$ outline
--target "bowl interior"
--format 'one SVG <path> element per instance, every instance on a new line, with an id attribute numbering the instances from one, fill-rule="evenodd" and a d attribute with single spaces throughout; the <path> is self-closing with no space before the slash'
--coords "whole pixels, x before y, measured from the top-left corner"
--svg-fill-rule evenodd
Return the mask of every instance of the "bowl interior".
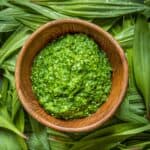
<path id="1" fill-rule="evenodd" d="M 96 128 L 102 124 L 111 117 L 111 116 L 115 111 L 121 102 L 126 90 L 127 84 L 128 73 L 127 68 L 127 63 L 124 54 L 122 50 L 115 40 L 107 33 L 97 26 L 87 22 L 76 19 L 69 19 L 65 20 L 59 20 L 48 23 L 43 26 L 33 33 L 26 43 L 24 45 L 21 51 L 17 61 L 16 70 L 15 77 L 16 75 L 16 85 L 19 97 L 23 105 L 28 112 L 36 119 L 40 122 L 49 127 L 53 128 L 57 130 L 69 132 L 76 132 L 89 131 Z M 42 107 L 40 106 L 33 93 L 31 83 L 30 76 L 32 63 L 35 56 L 42 48 L 54 39 L 67 33 L 84 33 L 92 37 L 100 46 L 106 53 L 113 69 L 112 78 L 112 86 L 110 94 L 107 100 L 97 111 L 97 112 L 86 118 L 70 120 L 66 121 L 57 119 L 46 113 Z"/>

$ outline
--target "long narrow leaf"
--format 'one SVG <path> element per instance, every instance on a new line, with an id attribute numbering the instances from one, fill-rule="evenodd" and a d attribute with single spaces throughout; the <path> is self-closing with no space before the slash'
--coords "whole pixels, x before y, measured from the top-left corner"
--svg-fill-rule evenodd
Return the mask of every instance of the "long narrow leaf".
<path id="1" fill-rule="evenodd" d="M 144 106 L 139 102 L 141 102 L 143 100 L 136 88 L 135 84 L 135 80 L 133 74 L 133 62 L 132 49 L 128 49 L 130 50 L 127 50 L 127 57 L 129 69 L 129 85 L 127 93 L 125 98 L 123 102 L 117 112 L 116 115 L 118 118 L 124 121 L 131 122 L 139 124 L 146 124 L 150 122 L 145 118 L 145 110 L 144 112 L 145 107 L 141 107 Z M 140 108 L 138 104 L 140 103 L 140 106 Z"/>
<path id="2" fill-rule="evenodd" d="M 0 50 L 0 63 L 1 65 L 3 61 L 19 49 L 23 44 L 28 37 L 29 36 L 28 31 L 29 29 L 24 27 L 23 29 L 22 26 L 16 30 L 8 39 L 4 44 Z"/>
<path id="3" fill-rule="evenodd" d="M 71 0 L 73 1 L 57 2 L 52 2 L 44 3 L 44 4 L 53 9 L 63 14 L 72 16 L 86 18 L 110 18 L 120 16 L 127 14 L 130 14 L 136 12 L 142 11 L 146 9 L 148 9 L 145 5 L 133 2 L 121 1 L 100 1 L 96 0 L 90 1 L 82 0 L 84 1 L 79 1 Z"/>
<path id="4" fill-rule="evenodd" d="M 136 81 L 138 88 L 142 94 L 144 98 L 146 106 L 147 111 L 147 115 L 150 115 L 150 66 L 149 68 L 150 60 L 150 29 L 146 20 L 143 16 L 139 16 L 137 20 L 136 26 L 135 29 L 134 47 L 133 54 L 133 58 L 134 72 Z"/>
<path id="5" fill-rule="evenodd" d="M 32 10 L 35 11 L 35 12 L 40 14 L 50 19 L 55 19 L 64 18 L 68 17 L 68 16 L 61 14 L 51 9 L 46 8 L 48 7 L 42 7 L 44 6 L 37 5 L 33 3 L 21 1 L 14 0 L 16 1 L 12 1 L 11 3 L 17 6 L 18 5 L 23 7 L 27 7 L 27 8 Z"/>
<path id="6" fill-rule="evenodd" d="M 15 21 L 8 22 L 2 21 L 0 21 L 0 32 L 8 32 L 16 30 L 16 29 L 19 25 L 19 23 Z"/>
<path id="7" fill-rule="evenodd" d="M 98 138 L 93 139 L 86 141 L 82 141 L 81 139 L 80 143 L 77 144 L 70 149 L 71 150 L 76 150 L 80 149 L 84 150 L 88 150 L 93 149 L 91 150 L 96 150 L 98 147 L 106 150 L 110 149 L 118 144 L 118 142 L 120 142 L 130 137 L 132 137 L 132 136 L 145 131 L 150 131 L 150 126 L 149 124 L 141 127 L 136 127 L 135 125 L 135 127 L 131 124 L 133 127 L 134 128 L 127 129 L 123 131 L 122 131 L 119 133 L 113 134 L 106 136 L 105 136 Z M 128 127 L 130 127 L 129 124 Z"/>
<path id="8" fill-rule="evenodd" d="M 6 129 L 13 131 L 15 133 L 20 136 L 24 138 L 26 138 L 26 136 L 17 129 L 9 117 L 8 113 L 5 107 L 1 107 L 0 110 L 0 127 Z"/>

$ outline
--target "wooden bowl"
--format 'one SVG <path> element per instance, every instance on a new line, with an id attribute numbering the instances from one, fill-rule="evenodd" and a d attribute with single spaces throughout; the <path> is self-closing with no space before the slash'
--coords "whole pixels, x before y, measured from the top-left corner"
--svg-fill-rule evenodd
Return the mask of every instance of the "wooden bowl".
<path id="1" fill-rule="evenodd" d="M 128 79 L 128 67 L 126 59 L 123 51 L 117 42 L 113 38 L 111 35 L 98 26 L 83 20 L 75 19 L 65 19 L 61 20 L 52 21 L 44 25 L 35 31 L 30 37 L 24 45 L 18 57 L 15 74 L 16 86 L 19 97 L 22 104 L 27 112 L 34 118 L 44 125 L 60 131 L 69 132 L 81 132 L 90 131 L 98 127 L 108 120 L 115 112 L 118 107 L 123 99 L 127 87 Z M 54 39 L 67 33 L 84 33 L 92 37 L 100 46 L 106 53 L 108 57 L 113 69 L 112 78 L 112 86 L 110 94 L 107 100 L 97 111 L 97 112 L 87 117 L 80 119 L 69 120 L 67 121 L 55 118 L 49 114 L 45 112 L 43 108 L 39 104 L 33 93 L 30 79 L 31 69 L 32 63 L 35 56 L 42 48 Z"/>

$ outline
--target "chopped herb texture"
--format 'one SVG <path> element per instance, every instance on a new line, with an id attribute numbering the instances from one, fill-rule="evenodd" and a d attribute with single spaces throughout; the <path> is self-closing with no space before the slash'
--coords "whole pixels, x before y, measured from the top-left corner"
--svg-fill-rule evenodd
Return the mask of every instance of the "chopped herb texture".
<path id="1" fill-rule="evenodd" d="M 93 39 L 84 34 L 80 33 L 74 34 L 68 34 L 60 37 L 50 43 L 44 48 L 40 52 L 34 59 L 31 74 L 32 87 L 33 91 L 39 102 L 46 111 L 55 117 L 67 120 L 70 119 L 80 118 L 88 116 L 96 111 L 106 100 L 110 92 L 111 86 L 111 66 L 106 55 L 100 48 Z"/>

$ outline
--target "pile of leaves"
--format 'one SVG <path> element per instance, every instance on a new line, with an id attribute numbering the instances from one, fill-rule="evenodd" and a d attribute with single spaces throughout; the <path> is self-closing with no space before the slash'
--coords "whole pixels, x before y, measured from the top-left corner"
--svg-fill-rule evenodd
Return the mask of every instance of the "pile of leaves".
<path id="1" fill-rule="evenodd" d="M 140 150 L 146 150 L 150 149 L 150 85 L 150 43 L 150 23 L 148 22 L 150 15 L 150 0 L 142 1 L 144 0 L 81 0 L 23 0 L 0 0 L 0 85 L 0 150 L 92 150 L 131 150 L 135 149 Z M 89 133 L 63 133 L 55 131 L 42 125 L 30 117 L 23 109 L 18 99 L 15 87 L 14 77 L 15 65 L 18 54 L 22 46 L 31 33 L 37 29 L 41 25 L 53 20 L 63 18 L 80 18 L 95 23 L 111 34 L 120 44 L 123 48 L 127 58 L 129 66 L 129 84 L 127 92 L 123 102 L 112 119 L 96 130 Z"/>

